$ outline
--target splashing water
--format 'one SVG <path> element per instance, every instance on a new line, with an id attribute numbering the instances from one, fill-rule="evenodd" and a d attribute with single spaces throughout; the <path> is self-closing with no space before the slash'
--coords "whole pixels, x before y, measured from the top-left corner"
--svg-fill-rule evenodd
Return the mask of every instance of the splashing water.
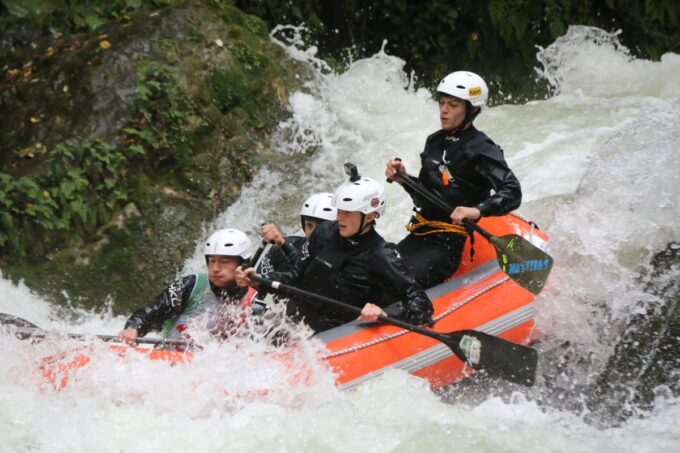
<path id="1" fill-rule="evenodd" d="M 676 451 L 680 445 L 680 400 L 671 394 L 658 399 L 645 418 L 625 420 L 619 427 L 598 428 L 586 422 L 587 409 L 580 394 L 604 367 L 627 315 L 641 302 L 664 303 L 640 289 L 637 276 L 648 270 L 650 256 L 671 241 L 679 241 L 680 165 L 675 155 L 680 143 L 680 109 L 680 56 L 668 53 L 658 62 L 634 59 L 614 35 L 588 27 L 571 27 L 566 35 L 538 54 L 542 74 L 554 87 L 554 96 L 546 100 L 489 108 L 477 119 L 477 126 L 502 146 L 524 189 L 524 203 L 519 212 L 537 221 L 551 235 L 550 250 L 556 264 L 548 288 L 538 299 L 537 327 L 548 335 L 541 347 L 541 378 L 534 389 L 510 388 L 490 382 L 475 399 L 461 396 L 445 403 L 418 378 L 393 371 L 348 393 L 335 390 L 330 372 L 314 359 L 318 346 L 311 342 L 299 365 L 314 368 L 314 381 L 277 396 L 234 399 L 219 393 L 225 387 L 245 389 L 286 381 L 287 374 L 261 355 L 266 346 L 246 340 L 209 345 L 204 356 L 188 367 L 170 367 L 133 357 L 124 362 L 99 342 L 92 346 L 103 365 L 81 377 L 81 385 L 60 393 L 37 393 L 31 372 L 37 359 L 76 344 L 54 337 L 36 345 L 0 334 L 3 365 L 0 370 L 0 432 L 7 451 L 64 451 L 251 450 L 498 451 Z M 385 161 L 399 155 L 413 174 L 419 169 L 419 154 L 427 135 L 438 128 L 437 106 L 427 91 L 413 89 L 399 59 L 382 53 L 352 63 L 344 73 L 332 73 L 311 49 L 295 45 L 296 29 L 287 27 L 287 40 L 276 30 L 273 38 L 294 58 L 307 62 L 316 77 L 290 99 L 291 118 L 281 124 L 272 146 L 283 157 L 260 171 L 235 204 L 227 208 L 211 227 L 236 226 L 254 234 L 261 220 L 275 221 L 289 234 L 299 233 L 298 206 L 311 192 L 330 191 L 343 180 L 342 162 L 356 162 L 361 173 L 382 181 Z M 108 313 L 80 313 L 66 322 L 61 312 L 24 287 L 0 278 L 0 312 L 15 314 L 48 329 L 96 333 L 115 333 L 125 321 Z M 411 202 L 399 187 L 387 185 L 388 210 L 378 226 L 387 239 L 399 240 L 411 211 Z M 200 245 L 182 273 L 203 270 Z M 561 357 L 560 345 L 569 340 L 568 359 Z M 560 395 L 573 403 L 560 404 Z"/>

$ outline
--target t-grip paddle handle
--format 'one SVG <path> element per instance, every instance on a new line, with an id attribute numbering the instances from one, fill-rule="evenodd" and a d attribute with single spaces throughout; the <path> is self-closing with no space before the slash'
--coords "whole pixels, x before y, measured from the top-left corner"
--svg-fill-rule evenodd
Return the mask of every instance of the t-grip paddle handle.
<path id="1" fill-rule="evenodd" d="M 390 178 L 386 178 L 386 180 L 388 183 L 392 183 L 393 181 L 394 180 Z M 399 157 L 395 157 L 394 160 L 396 160 L 400 162 L 403 160 Z"/>

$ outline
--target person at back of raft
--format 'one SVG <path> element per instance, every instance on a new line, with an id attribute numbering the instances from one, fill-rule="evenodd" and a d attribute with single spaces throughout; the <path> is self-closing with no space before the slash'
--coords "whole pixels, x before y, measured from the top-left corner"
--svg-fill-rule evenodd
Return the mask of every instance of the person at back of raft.
<path id="1" fill-rule="evenodd" d="M 433 305 L 422 289 L 414 282 L 392 244 L 385 241 L 375 230 L 375 221 L 385 210 L 384 187 L 375 180 L 355 175 L 335 191 L 332 204 L 337 210 L 337 220 L 323 223 L 317 226 L 303 246 L 301 254 L 290 272 L 270 272 L 263 277 L 345 302 L 362 308 L 360 320 L 374 322 L 385 313 L 382 308 L 401 300 L 392 316 L 398 316 L 418 324 L 430 322 L 433 311 Z M 314 301 L 290 299 L 286 311 L 293 319 L 305 322 L 316 332 L 327 330 L 353 320 L 354 315 Z M 255 270 L 238 268 L 236 272 L 236 280 L 240 286 L 258 286 L 247 277 Z"/>
<path id="2" fill-rule="evenodd" d="M 162 330 L 164 336 L 173 339 L 189 339 L 192 329 L 200 328 L 218 336 L 226 336 L 243 321 L 250 311 L 255 291 L 235 285 L 235 269 L 249 259 L 251 252 L 251 242 L 241 230 L 228 228 L 215 231 L 204 244 L 204 252 L 208 272 L 186 276 L 170 285 L 148 305 L 134 312 L 126 323 L 124 328 L 118 335 L 119 339 L 130 343 L 152 330 Z"/>
<path id="3" fill-rule="evenodd" d="M 482 217 L 504 215 L 519 207 L 522 195 L 519 181 L 506 163 L 502 149 L 484 134 L 473 126 L 473 121 L 487 102 L 489 91 L 485 82 L 479 75 L 466 71 L 457 71 L 446 76 L 439 84 L 437 88 L 441 129 L 428 137 L 421 155 L 421 168 L 418 177 L 411 177 L 455 207 L 452 213 L 446 214 L 407 187 L 402 185 L 413 199 L 416 213 L 407 227 L 410 233 L 397 245 L 397 249 L 418 283 L 425 288 L 432 287 L 450 277 L 458 267 L 468 233 L 461 225 L 464 219 L 477 220 Z M 397 174 L 406 177 L 406 168 L 398 157 L 388 160 L 385 174 L 388 179 L 394 179 Z M 443 228 L 449 231 L 436 232 Z"/>
<path id="4" fill-rule="evenodd" d="M 333 194 L 325 192 L 313 194 L 306 199 L 302 205 L 300 212 L 301 223 L 304 236 L 283 236 L 275 224 L 264 224 L 261 229 L 261 236 L 265 241 L 276 244 L 262 259 L 257 269 L 259 273 L 266 274 L 276 271 L 283 272 L 291 270 L 300 255 L 301 249 L 305 241 L 319 224 L 328 221 L 334 221 L 336 217 L 336 208 L 331 205 Z"/>

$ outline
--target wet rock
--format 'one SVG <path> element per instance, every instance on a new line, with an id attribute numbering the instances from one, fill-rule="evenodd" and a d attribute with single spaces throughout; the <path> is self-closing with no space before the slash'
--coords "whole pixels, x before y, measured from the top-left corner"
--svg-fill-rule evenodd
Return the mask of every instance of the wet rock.
<path id="1" fill-rule="evenodd" d="M 611 422 L 620 422 L 631 416 L 646 414 L 660 397 L 680 394 L 680 318 L 680 243 L 669 243 L 666 248 L 658 252 L 652 259 L 652 271 L 641 280 L 646 292 L 653 296 L 648 302 L 641 303 L 631 315 L 623 332 L 617 340 L 615 351 L 609 359 L 605 369 L 598 378 L 589 399 L 589 403 L 594 417 Z"/>

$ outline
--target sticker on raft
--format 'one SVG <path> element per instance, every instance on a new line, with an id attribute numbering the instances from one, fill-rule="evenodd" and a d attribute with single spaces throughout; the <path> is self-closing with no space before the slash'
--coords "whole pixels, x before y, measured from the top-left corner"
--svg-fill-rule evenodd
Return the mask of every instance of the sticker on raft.
<path id="1" fill-rule="evenodd" d="M 467 358 L 467 360 L 470 364 L 475 365 L 479 363 L 481 355 L 481 342 L 476 338 L 468 335 L 464 335 L 460 341 L 459 346 Z"/>
<path id="2" fill-rule="evenodd" d="M 503 270 L 507 272 L 508 275 L 513 275 L 527 272 L 542 271 L 548 269 L 550 263 L 550 259 L 538 259 L 536 260 L 529 260 L 517 263 L 511 263 L 507 266 L 504 266 Z M 505 256 L 504 259 L 505 262 Z"/>

